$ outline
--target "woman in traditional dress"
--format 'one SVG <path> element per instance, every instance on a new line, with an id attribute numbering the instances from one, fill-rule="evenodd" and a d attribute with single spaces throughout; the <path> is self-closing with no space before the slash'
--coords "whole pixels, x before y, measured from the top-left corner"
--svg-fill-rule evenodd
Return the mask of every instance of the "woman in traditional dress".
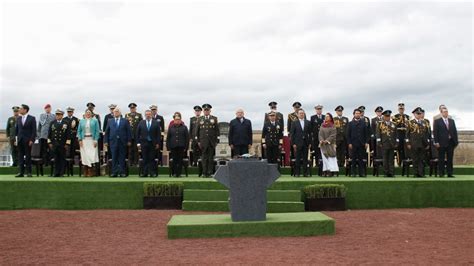
<path id="1" fill-rule="evenodd" d="M 320 129 L 319 134 L 319 146 L 321 151 L 323 164 L 323 176 L 332 176 L 339 171 L 336 154 L 336 129 L 334 123 L 333 116 L 329 113 L 327 113 L 324 121 Z"/>

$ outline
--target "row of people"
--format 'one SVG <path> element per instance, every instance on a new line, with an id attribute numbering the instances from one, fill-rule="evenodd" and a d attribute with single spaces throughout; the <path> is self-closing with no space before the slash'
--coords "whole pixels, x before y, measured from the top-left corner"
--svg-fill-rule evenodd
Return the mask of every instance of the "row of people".
<path id="1" fill-rule="evenodd" d="M 390 135 L 395 136 L 396 142 L 395 149 L 400 150 L 400 146 L 411 149 L 412 145 L 403 145 L 408 140 L 407 133 L 413 128 L 420 126 L 415 132 L 423 131 L 427 141 L 422 138 L 415 142 L 413 150 L 419 149 L 417 144 L 427 142 L 431 139 L 431 130 L 428 120 L 423 118 L 424 110 L 418 108 L 413 112 L 420 123 L 414 125 L 404 113 L 404 104 L 399 104 L 399 113 L 392 117 L 387 109 L 384 113 L 382 106 L 376 109 L 377 116 L 370 120 L 364 116 L 365 107 L 361 106 L 354 111 L 354 117 L 352 121 L 342 115 L 343 107 L 339 105 L 335 110 L 338 115 L 334 117 L 330 114 L 322 115 L 322 106 L 316 105 L 316 114 L 308 121 L 300 103 L 296 101 L 293 105 L 295 112 L 288 115 L 288 134 L 291 140 L 291 152 L 296 164 L 296 175 L 300 174 L 300 164 L 305 168 L 309 149 L 313 150 L 320 160 L 325 161 L 325 171 L 334 172 L 333 160 L 324 155 L 336 153 L 338 167 L 344 164 L 347 152 L 354 161 L 352 165 L 354 169 L 359 165 L 359 175 L 365 175 L 360 165 L 366 157 L 365 150 L 369 147 L 374 156 L 384 157 L 384 161 L 391 161 L 393 154 L 383 147 L 391 146 L 382 140 L 381 133 L 389 132 L 385 127 L 382 131 L 377 126 L 389 123 L 396 131 Z M 129 106 L 131 112 L 124 117 L 115 105 L 110 105 L 111 114 L 107 115 L 104 121 L 104 145 L 109 148 L 113 164 L 113 175 L 122 175 L 124 171 L 124 162 L 125 154 L 129 153 L 129 160 L 138 160 L 138 148 L 142 148 L 145 163 L 156 157 L 155 153 L 163 148 L 164 118 L 157 114 L 157 108 L 153 105 L 145 114 L 146 120 L 136 110 L 137 105 L 132 102 Z M 79 143 L 83 157 L 83 164 L 89 167 L 98 162 L 97 148 L 101 129 L 99 115 L 93 113 L 94 104 L 89 102 L 82 121 L 73 116 L 74 108 L 67 108 L 68 115 L 64 119 L 56 117 L 56 123 L 50 119 L 51 105 L 45 106 L 46 113 L 41 115 L 38 125 L 39 141 L 47 143 L 47 147 L 55 151 L 54 155 L 64 158 L 63 154 L 58 154 L 56 146 L 51 141 L 51 136 L 58 127 L 66 128 L 64 134 L 68 135 L 65 151 L 75 149 L 75 141 Z M 194 106 L 195 116 L 191 118 L 189 132 L 187 138 L 192 138 L 191 147 L 193 154 L 201 156 L 204 176 L 212 175 L 214 152 L 220 136 L 217 117 L 210 115 L 212 105 Z M 278 159 L 281 151 L 284 126 L 283 115 L 276 111 L 276 101 L 269 103 L 271 111 L 265 114 L 265 121 L 262 133 L 262 147 L 269 162 L 275 163 Z M 236 118 L 229 123 L 229 142 L 233 156 L 247 153 L 252 143 L 252 125 L 250 120 L 244 117 L 243 109 L 236 111 Z M 140 143 L 140 126 L 144 120 L 153 121 L 151 129 L 159 131 L 158 140 L 152 139 L 154 150 L 150 151 L 148 143 Z M 448 175 L 452 175 L 452 152 L 457 144 L 457 134 L 454 122 L 448 115 L 451 120 L 450 135 L 449 147 L 440 147 L 440 154 L 448 156 Z M 412 153 L 414 164 L 419 166 L 423 159 L 418 151 Z M 27 115 L 29 107 L 22 105 L 22 121 L 31 116 Z M 393 168 L 389 163 L 385 163 L 387 176 L 393 175 Z M 321 139 L 320 133 L 321 127 L 329 140 Z M 178 164 L 182 159 L 183 153 L 170 152 L 181 155 L 175 160 Z M 109 124 L 112 119 L 117 120 L 116 127 Z M 181 125 L 185 128 L 184 123 L 173 122 L 169 125 Z M 12 122 L 10 117 L 7 127 L 7 134 Z M 13 107 L 15 114 L 20 112 L 20 108 Z M 121 132 L 121 124 L 125 125 L 125 132 Z M 85 146 L 89 146 L 89 152 L 83 151 Z M 421 170 L 417 170 L 417 175 L 422 175 Z M 182 118 L 178 112 L 174 117 Z M 444 107 L 440 106 L 440 110 L 448 110 Z M 18 145 L 11 145 L 20 147 L 21 143 L 17 141 Z M 114 129 L 119 129 L 116 136 Z M 20 175 L 25 171 L 20 168 Z M 18 114 L 14 119 L 18 122 Z M 367 141 L 361 141 L 367 136 Z M 307 169 L 302 169 L 305 175 Z M 15 129 L 15 136 L 19 135 Z M 187 150 L 187 146 L 180 145 Z M 402 152 L 398 151 L 399 158 Z M 204 115 L 200 114 L 204 109 Z M 179 132 L 185 132 L 182 128 Z"/>

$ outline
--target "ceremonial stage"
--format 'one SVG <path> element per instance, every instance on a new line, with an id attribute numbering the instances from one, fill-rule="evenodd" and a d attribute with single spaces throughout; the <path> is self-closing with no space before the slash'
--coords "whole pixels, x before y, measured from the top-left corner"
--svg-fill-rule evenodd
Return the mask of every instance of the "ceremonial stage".
<path id="1" fill-rule="evenodd" d="M 134 175 L 124 178 L 94 177 L 96 178 L 72 177 L 55 178 L 48 177 L 16 178 L 12 175 L 0 175 L 0 209 L 4 210 L 21 209 L 51 209 L 74 210 L 103 209 L 143 209 L 143 182 L 184 182 L 183 211 L 228 211 L 227 198 L 227 189 L 212 178 L 201 178 L 196 175 L 180 178 L 171 178 L 166 175 L 155 178 L 140 178 Z M 297 178 L 286 175 L 281 176 L 271 187 L 268 192 L 268 212 L 304 212 L 304 206 L 300 190 L 306 185 L 327 183 L 344 184 L 347 188 L 346 203 L 348 209 L 376 209 L 440 207 L 444 208 L 467 207 L 474 207 L 474 174 L 469 175 L 458 175 L 454 178 L 440 178 L 436 177 L 418 178 L 398 176 L 394 178 L 374 177 L 370 176 L 365 178 L 355 177 L 335 177 L 329 178 L 319 177 Z M 473 168 L 467 168 L 466 172 L 472 172 Z"/>

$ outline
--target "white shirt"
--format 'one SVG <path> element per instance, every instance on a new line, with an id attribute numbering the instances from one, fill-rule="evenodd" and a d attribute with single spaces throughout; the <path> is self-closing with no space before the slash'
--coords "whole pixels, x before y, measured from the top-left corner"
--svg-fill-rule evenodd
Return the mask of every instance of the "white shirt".
<path id="1" fill-rule="evenodd" d="M 22 125 L 24 125 L 26 121 L 28 114 L 26 114 L 22 116 Z"/>
<path id="2" fill-rule="evenodd" d="M 305 123 L 304 119 L 300 119 L 300 121 L 299 119 L 301 127 L 304 131 L 304 127 Z"/>

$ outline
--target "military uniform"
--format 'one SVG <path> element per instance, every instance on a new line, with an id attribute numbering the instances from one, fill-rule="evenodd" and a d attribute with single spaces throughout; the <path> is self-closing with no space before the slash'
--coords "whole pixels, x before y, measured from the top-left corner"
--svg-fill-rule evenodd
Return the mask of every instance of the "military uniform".
<path id="1" fill-rule="evenodd" d="M 164 145 L 164 138 L 165 126 L 165 122 L 164 117 L 156 113 L 158 108 L 157 107 L 156 105 L 152 105 L 151 104 L 150 109 L 154 114 L 152 114 L 152 119 L 156 120 L 158 123 L 160 127 L 161 136 L 160 141 L 160 146 L 158 150 L 156 155 L 160 162 L 162 163 L 162 153 Z"/>
<path id="2" fill-rule="evenodd" d="M 408 115 L 399 113 L 392 117 L 392 122 L 396 125 L 398 132 L 399 145 L 397 151 L 397 163 L 400 167 L 402 162 L 402 161 L 406 159 L 406 152 L 405 147 L 406 133 L 408 125 L 409 119 L 410 119 Z M 405 104 L 404 106 L 403 102 L 398 104 L 399 109 L 404 109 Z"/>
<path id="3" fill-rule="evenodd" d="M 297 113 L 298 111 L 301 107 L 302 106 L 300 102 L 294 102 L 292 106 L 293 107 L 295 111 L 291 113 L 288 114 L 287 125 L 287 127 L 288 137 L 291 138 L 291 133 L 290 135 L 292 123 L 299 120 L 298 117 Z M 290 158 L 292 159 L 295 157 L 293 148 L 290 148 Z M 306 113 L 305 115 L 305 120 L 306 118 Z"/>
<path id="4" fill-rule="evenodd" d="M 378 123 L 383 121 L 383 117 L 381 114 L 380 116 L 376 116 L 372 118 L 370 123 L 371 127 L 371 135 L 370 150 L 372 154 L 372 163 L 374 159 L 382 159 L 382 152 L 376 141 L 376 132 Z M 375 109 L 376 114 L 378 112 L 383 112 L 383 107 L 379 106 Z"/>
<path id="5" fill-rule="evenodd" d="M 68 121 L 61 118 L 61 120 L 57 120 L 52 121 L 49 128 L 48 137 L 48 143 L 51 149 L 50 149 L 53 155 L 54 161 L 54 176 L 59 177 L 63 175 L 65 170 L 66 162 L 66 155 L 67 145 L 70 145 L 71 141 L 70 140 L 71 135 Z M 59 109 L 55 111 L 57 115 L 59 114 L 63 115 L 65 113 Z"/>
<path id="6" fill-rule="evenodd" d="M 277 111 L 276 110 L 277 102 L 276 102 L 273 101 L 268 104 L 269 105 L 271 109 L 269 112 L 265 113 L 264 122 L 264 124 L 270 121 L 269 119 L 269 115 L 271 112 L 275 112 L 276 118 L 276 120 L 283 129 L 284 127 L 284 119 L 283 114 Z"/>
<path id="7" fill-rule="evenodd" d="M 336 129 L 336 149 L 338 164 L 339 167 L 343 167 L 345 163 L 347 156 L 347 141 L 346 137 L 347 133 L 347 128 L 349 121 L 348 117 L 342 116 L 334 116 L 334 125 Z M 345 109 L 341 106 L 337 106 L 339 107 L 336 107 L 335 111 L 342 111 Z"/>
<path id="8" fill-rule="evenodd" d="M 69 158 L 74 158 L 75 153 L 76 155 L 76 150 L 79 150 L 79 147 L 77 137 L 77 132 L 79 123 L 79 119 L 71 114 L 71 116 L 69 116 L 64 117 L 64 121 L 68 122 L 68 126 L 70 131 L 70 144 L 67 151 L 66 152 L 66 156 Z M 74 108 L 70 107 L 67 108 L 68 116 L 70 112 L 74 112 Z M 73 164 L 69 164 L 69 171 L 72 173 Z"/>
<path id="9" fill-rule="evenodd" d="M 424 161 L 426 157 L 426 151 L 430 146 L 430 141 L 429 130 L 426 125 L 422 119 L 418 120 L 416 118 L 409 121 L 408 126 L 406 132 L 406 137 L 405 141 L 407 145 L 410 145 L 410 155 L 413 161 L 413 165 L 414 171 L 416 177 L 424 177 Z M 421 108 L 417 107 L 414 112 L 421 112 Z"/>
<path id="10" fill-rule="evenodd" d="M 198 144 L 196 132 L 196 128 L 198 124 L 198 121 L 200 116 L 195 116 L 190 118 L 189 135 L 190 135 L 191 143 L 191 152 L 192 158 L 191 163 L 193 166 L 197 166 L 198 158 L 202 157 L 201 156 L 201 151 Z M 194 106 L 193 110 L 198 111 L 202 111 L 202 110 L 201 106 Z"/>
<path id="11" fill-rule="evenodd" d="M 131 145 L 129 146 L 128 153 L 128 158 L 131 166 L 132 165 L 138 165 L 139 156 L 136 139 L 137 128 L 139 123 L 143 118 L 142 114 L 139 113 L 134 111 L 130 111 L 132 112 L 125 114 L 125 120 L 126 118 L 129 122 L 131 129 L 132 138 L 131 139 Z M 134 103 L 131 103 L 127 106 L 130 108 L 135 108 L 138 106 Z"/>
<path id="12" fill-rule="evenodd" d="M 278 164 L 278 160 L 280 156 L 281 147 L 283 144 L 283 127 L 278 121 L 274 121 L 273 124 L 270 120 L 264 123 L 262 134 L 262 145 L 265 144 L 265 152 L 268 163 Z M 276 116 L 276 113 L 272 111 L 269 115 Z"/>
<path id="13" fill-rule="evenodd" d="M 198 124 L 196 128 L 196 136 L 202 152 L 202 160 L 203 176 L 210 177 L 213 172 L 215 149 L 219 141 L 220 132 L 217 117 L 210 115 L 208 116 L 201 116 L 198 121 Z M 205 104 L 201 107 L 204 109 L 210 109 L 213 107 L 209 104 Z"/>
<path id="14" fill-rule="evenodd" d="M 6 128 L 6 136 L 9 140 L 10 148 L 13 164 L 12 166 L 16 167 L 18 164 L 18 148 L 15 142 L 16 140 L 15 135 L 16 135 L 15 131 L 17 118 L 18 118 L 19 106 L 15 106 L 11 108 L 15 114 L 15 115 L 8 118 Z"/>
<path id="15" fill-rule="evenodd" d="M 383 164 L 385 176 L 390 177 L 394 177 L 394 152 L 398 145 L 399 140 L 397 136 L 397 129 L 395 124 L 391 121 L 382 121 L 377 123 L 375 130 L 376 143 L 378 148 L 381 154 L 380 155 L 383 159 Z M 391 116 L 391 110 L 385 110 L 383 113 L 384 116 Z"/>
<path id="16" fill-rule="evenodd" d="M 322 159 L 321 156 L 321 152 L 319 142 L 319 134 L 320 128 L 323 123 L 325 119 L 325 115 L 321 114 L 316 114 L 312 116 L 311 115 L 310 121 L 312 129 L 312 143 L 311 148 L 313 152 L 315 159 L 315 160 L 318 165 L 319 160 Z M 317 110 L 322 110 L 323 106 L 321 105 L 316 105 L 315 108 Z"/>

